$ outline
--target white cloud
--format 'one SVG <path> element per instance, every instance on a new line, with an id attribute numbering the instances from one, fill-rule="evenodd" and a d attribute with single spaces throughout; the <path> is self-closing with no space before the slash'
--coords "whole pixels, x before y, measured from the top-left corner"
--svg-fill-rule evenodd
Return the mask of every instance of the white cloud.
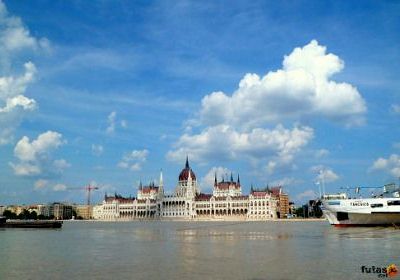
<path id="1" fill-rule="evenodd" d="M 8 144 L 12 142 L 15 129 L 18 127 L 27 112 L 34 110 L 37 106 L 36 101 L 25 96 L 26 89 L 34 80 L 36 69 L 33 63 L 30 62 L 24 63 L 25 73 L 21 76 L 15 73 L 10 73 L 12 69 L 18 68 L 12 65 L 14 61 L 21 61 L 28 52 L 35 52 L 39 50 L 50 51 L 50 42 L 45 38 L 36 38 L 30 34 L 30 32 L 19 17 L 13 16 L 9 14 L 4 3 L 0 0 L 0 128 L 0 145 Z"/>
<path id="2" fill-rule="evenodd" d="M 114 111 L 110 113 L 107 118 L 107 124 L 106 133 L 110 135 L 114 134 L 118 124 L 117 119 L 117 113 Z M 124 129 L 128 128 L 128 124 L 126 120 L 122 120 L 120 121 L 119 122 L 119 126 Z"/>
<path id="3" fill-rule="evenodd" d="M 188 134 L 182 135 L 176 145 L 176 149 L 168 152 L 167 157 L 171 161 L 181 162 L 188 153 L 193 160 L 202 161 L 206 161 L 212 158 L 216 158 L 228 160 L 241 159 L 244 157 L 250 160 L 267 159 L 273 159 L 273 163 L 274 167 L 279 164 L 287 164 L 292 162 L 294 155 L 312 139 L 314 134 L 312 129 L 309 127 L 296 126 L 291 130 L 279 125 L 273 130 L 258 128 L 253 129 L 248 132 L 239 132 L 227 125 L 220 125 L 207 128 L 200 133 L 192 135 Z M 269 164 L 272 165 L 272 160 Z"/>
<path id="4" fill-rule="evenodd" d="M 36 101 L 25 96 L 25 92 L 29 84 L 33 82 L 36 73 L 36 69 L 33 63 L 29 62 L 24 64 L 25 70 L 25 74 L 16 77 L 12 76 L 0 76 L 0 127 L 2 127 L 0 134 L 0 144 L 6 144 L 12 141 L 15 128 L 19 125 L 26 112 L 34 110 L 37 106 Z"/>
<path id="5" fill-rule="evenodd" d="M 40 180 L 36 180 L 34 184 L 34 190 L 43 190 L 47 186 L 49 182 L 48 181 L 43 179 L 38 179 Z"/>
<path id="6" fill-rule="evenodd" d="M 125 169 L 129 169 L 133 171 L 140 171 L 142 167 L 142 165 L 147 159 L 148 154 L 149 154 L 148 150 L 144 149 L 145 150 L 133 150 L 133 151 L 129 153 L 124 155 L 120 162 L 118 163 L 118 167 Z"/>
<path id="7" fill-rule="evenodd" d="M 92 144 L 91 148 L 92 152 L 93 155 L 98 156 L 102 155 L 104 151 L 104 149 L 102 145 L 100 145 Z"/>
<path id="8" fill-rule="evenodd" d="M 396 154 L 391 154 L 388 159 L 380 157 L 376 160 L 371 167 L 370 170 L 380 170 L 390 174 L 391 175 L 395 177 L 400 177 L 400 156 Z"/>
<path id="9" fill-rule="evenodd" d="M 115 131 L 116 112 L 114 111 L 112 112 L 108 115 L 107 121 L 108 125 L 106 130 L 107 134 L 113 134 Z"/>
<path id="10" fill-rule="evenodd" d="M 56 184 L 53 188 L 54 191 L 65 191 L 67 188 L 67 186 L 63 184 Z"/>
<path id="11" fill-rule="evenodd" d="M 317 117 L 341 123 L 347 126 L 361 125 L 364 121 L 367 108 L 364 100 L 356 88 L 350 84 L 331 80 L 333 75 L 343 70 L 344 62 L 337 56 L 327 52 L 326 47 L 320 45 L 314 40 L 303 47 L 294 49 L 290 54 L 284 57 L 282 68 L 275 71 L 271 71 L 263 76 L 250 73 L 246 74 L 239 83 L 238 88 L 231 94 L 217 91 L 207 95 L 201 100 L 201 107 L 193 119 L 186 121 L 186 129 L 170 151 L 166 155 L 167 159 L 172 161 L 181 162 L 188 153 L 193 160 L 206 163 L 210 160 L 228 160 L 243 159 L 247 160 L 253 165 L 262 166 L 262 172 L 270 175 L 288 169 L 296 169 L 295 158 L 312 139 L 314 135 L 313 128 L 299 125 L 299 121 L 306 120 Z M 316 152 L 316 157 L 322 157 L 327 155 L 330 151 L 323 149 Z M 292 129 L 283 127 L 280 123 L 287 123 L 294 120 L 295 124 Z M 326 176 L 330 176 L 331 180 L 336 180 L 333 173 L 327 171 Z M 270 125 L 277 125 L 273 130 Z"/>
<path id="12" fill-rule="evenodd" d="M 313 190 L 309 189 L 310 190 L 305 190 L 305 191 L 301 193 L 296 196 L 296 200 L 301 201 L 305 200 L 314 199 L 318 197 L 318 195 Z"/>
<path id="13" fill-rule="evenodd" d="M 225 178 L 226 176 L 231 174 L 231 170 L 227 168 L 223 167 L 219 166 L 221 167 L 214 167 L 209 170 L 206 175 L 199 180 L 200 188 L 201 186 L 202 191 L 212 191 L 214 185 L 215 175 L 216 173 L 217 175 L 217 180 L 221 182 L 222 177 Z"/>
<path id="14" fill-rule="evenodd" d="M 70 167 L 72 165 L 69 163 L 64 159 L 57 159 L 59 160 L 54 160 L 53 163 L 54 168 L 59 172 L 61 172 L 65 169 Z"/>
<path id="15" fill-rule="evenodd" d="M 22 21 L 19 17 L 13 16 L 9 14 L 5 5 L 1 0 L 0 2 L 0 52 L 2 55 L 2 59 L 10 59 L 9 55 L 10 56 L 15 53 L 25 49 L 36 50 L 42 49 L 46 50 L 50 50 L 50 41 L 46 38 L 36 38 L 31 35 L 29 30 L 25 27 Z"/>
<path id="16" fill-rule="evenodd" d="M 237 90 L 230 96 L 222 92 L 213 92 L 203 98 L 198 122 L 205 125 L 217 125 L 222 123 L 244 128 L 279 122 L 285 119 L 298 119 L 311 116 L 322 116 L 332 120 L 344 122 L 346 126 L 362 124 L 366 107 L 365 102 L 356 88 L 348 83 L 338 83 L 330 79 L 332 75 L 341 71 L 344 67 L 344 62 L 336 55 L 326 53 L 326 47 L 320 45 L 314 40 L 302 48 L 295 48 L 292 53 L 284 58 L 282 70 L 272 71 L 261 77 L 256 74 L 246 74 L 240 82 Z"/>
<path id="17" fill-rule="evenodd" d="M 330 183 L 335 181 L 339 179 L 340 178 L 331 168 L 322 166 L 323 165 L 319 165 L 311 167 L 311 171 L 318 174 L 317 175 L 315 178 L 316 183 L 317 182 L 321 182 Z"/>
<path id="18" fill-rule="evenodd" d="M 298 184 L 302 182 L 301 180 L 289 177 L 284 177 L 284 178 L 272 181 L 269 185 L 274 186 L 280 186 L 287 187 L 292 186 L 296 184 Z"/>
<path id="19" fill-rule="evenodd" d="M 398 104 L 392 104 L 391 107 L 391 112 L 395 114 L 400 114 L 400 105 Z"/>
<path id="20" fill-rule="evenodd" d="M 23 137 L 19 140 L 14 149 L 14 156 L 19 160 L 18 164 L 10 163 L 11 167 L 13 168 L 16 175 L 25 176 L 32 176 L 50 172 L 50 173 L 55 172 L 60 173 L 66 168 L 70 166 L 64 159 L 62 159 L 51 161 L 51 153 L 65 143 L 60 133 L 48 131 L 41 134 L 36 139 L 32 141 L 26 136 Z"/>
<path id="21" fill-rule="evenodd" d="M 38 175 L 42 173 L 42 170 L 40 166 L 35 164 L 23 162 L 17 163 L 19 164 L 10 163 L 10 165 L 14 170 L 15 175 L 22 176 L 31 176 Z"/>

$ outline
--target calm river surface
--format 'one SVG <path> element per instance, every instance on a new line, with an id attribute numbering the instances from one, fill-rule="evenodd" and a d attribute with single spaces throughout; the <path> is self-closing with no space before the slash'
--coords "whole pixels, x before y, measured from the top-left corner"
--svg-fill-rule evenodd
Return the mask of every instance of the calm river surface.
<path id="1" fill-rule="evenodd" d="M 35 230 L 7 229 L 0 230 L 0 279 L 175 279 L 379 279 L 377 274 L 361 274 L 361 266 L 385 267 L 392 263 L 400 267 L 400 230 L 389 228 L 333 228 L 326 222 L 121 222 L 96 222 L 66 221 L 61 230 Z"/>

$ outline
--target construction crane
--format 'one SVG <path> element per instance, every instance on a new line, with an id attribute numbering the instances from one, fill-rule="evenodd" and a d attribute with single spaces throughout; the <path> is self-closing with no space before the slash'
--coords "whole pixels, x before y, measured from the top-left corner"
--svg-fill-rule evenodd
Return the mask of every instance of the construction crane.
<path id="1" fill-rule="evenodd" d="M 87 206 L 90 206 L 91 201 L 90 203 L 91 192 L 94 190 L 98 190 L 99 188 L 95 186 L 91 186 L 90 184 L 84 187 L 68 188 L 68 190 L 84 190 L 86 191 L 87 199 Z"/>

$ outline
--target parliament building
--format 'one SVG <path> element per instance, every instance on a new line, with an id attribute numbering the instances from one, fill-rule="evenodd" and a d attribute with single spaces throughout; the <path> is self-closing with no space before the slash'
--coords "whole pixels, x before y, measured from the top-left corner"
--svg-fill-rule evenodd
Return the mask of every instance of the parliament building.
<path id="1" fill-rule="evenodd" d="M 101 220 L 126 220 L 149 219 L 160 219 L 164 220 L 173 219 L 202 220 L 268 220 L 280 218 L 285 218 L 289 212 L 289 204 L 288 195 L 282 192 L 282 187 L 264 188 L 266 189 L 256 190 L 252 187 L 249 195 L 243 195 L 239 175 L 235 181 L 231 173 L 230 180 L 222 179 L 222 181 L 218 182 L 216 173 L 212 194 L 201 193 L 197 184 L 197 178 L 190 166 L 187 158 L 186 163 L 179 175 L 177 187 L 172 195 L 168 195 L 164 193 L 163 176 L 161 171 L 158 185 L 152 183 L 147 186 L 139 185 L 137 197 L 123 197 L 116 194 L 112 196 L 105 195 L 103 203 L 93 207 L 93 218 Z"/>

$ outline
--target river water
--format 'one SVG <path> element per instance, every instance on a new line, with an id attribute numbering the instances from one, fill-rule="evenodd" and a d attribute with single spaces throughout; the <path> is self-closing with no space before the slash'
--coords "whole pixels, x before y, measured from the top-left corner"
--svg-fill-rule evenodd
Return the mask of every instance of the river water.
<path id="1" fill-rule="evenodd" d="M 362 273 L 362 267 L 385 267 L 392 263 L 400 267 L 400 230 L 391 228 L 333 228 L 326 222 L 128 222 L 98 222 L 66 221 L 61 230 L 38 230 L 6 229 L 0 230 L 0 279 L 141 279 L 379 279 L 379 275 L 372 273 Z"/>

